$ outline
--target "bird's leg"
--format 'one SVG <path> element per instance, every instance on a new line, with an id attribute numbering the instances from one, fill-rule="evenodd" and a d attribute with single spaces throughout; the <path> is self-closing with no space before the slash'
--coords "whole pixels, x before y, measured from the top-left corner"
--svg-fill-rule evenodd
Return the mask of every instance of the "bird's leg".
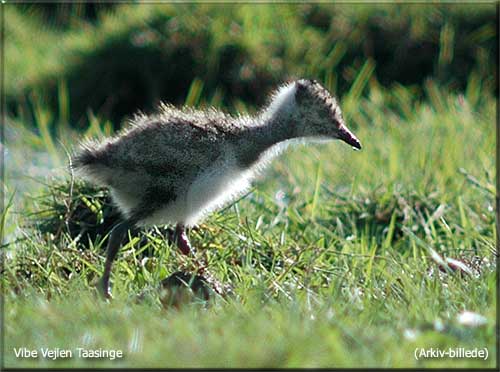
<path id="1" fill-rule="evenodd" d="M 208 282 L 219 295 L 223 296 L 231 289 L 227 286 L 223 286 L 207 269 L 207 265 L 205 262 L 195 259 L 195 261 L 198 267 L 197 271 L 199 275 L 203 275 L 204 279 Z M 178 246 L 182 253 L 186 255 L 190 256 L 194 258 L 195 252 L 190 243 L 186 233 L 185 226 L 181 224 L 177 224 L 175 232 L 175 239 Z"/>
<path id="2" fill-rule="evenodd" d="M 181 224 L 177 224 L 175 232 L 175 239 L 178 246 L 181 251 L 184 255 L 193 256 L 195 252 L 190 243 L 186 233 L 185 226 Z"/>
<path id="3" fill-rule="evenodd" d="M 99 283 L 99 289 L 103 295 L 107 298 L 111 298 L 110 288 L 109 287 L 109 282 L 112 264 L 119 250 L 126 233 L 131 226 L 128 221 L 123 221 L 114 226 L 110 233 L 107 248 L 107 252 L 104 272 L 102 277 Z"/>
<path id="4" fill-rule="evenodd" d="M 175 229 L 174 238 L 178 247 L 184 255 L 194 258 L 196 263 L 198 267 L 198 271 L 201 275 L 204 272 L 206 265 L 195 258 L 195 251 L 191 244 L 187 235 L 185 225 L 178 223 Z"/>

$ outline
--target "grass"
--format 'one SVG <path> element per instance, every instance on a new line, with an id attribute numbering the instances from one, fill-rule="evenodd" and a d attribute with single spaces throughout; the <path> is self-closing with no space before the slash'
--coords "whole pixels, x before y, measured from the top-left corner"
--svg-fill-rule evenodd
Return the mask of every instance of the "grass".
<path id="1" fill-rule="evenodd" d="M 9 114 L 5 128 L 5 204 L 0 225 L 5 263 L 3 268 L 5 353 L 2 360 L 5 367 L 416 367 L 494 367 L 496 358 L 496 236 L 494 210 L 495 84 L 495 5 L 433 6 L 270 4 L 256 7 L 240 6 L 150 4 L 138 6 L 118 5 L 96 11 L 95 17 L 80 17 L 91 9 L 78 5 L 55 9 L 64 23 L 40 13 L 41 8 L 6 6 L 6 89 Z M 128 115 L 131 108 L 146 107 L 160 97 L 198 107 L 212 105 L 236 112 L 254 112 L 270 86 L 292 75 L 317 77 L 327 88 L 341 96 L 346 121 L 363 143 L 363 150 L 356 153 L 343 143 L 295 148 L 273 162 L 246 197 L 211 216 L 189 235 L 217 279 L 234 286 L 234 297 L 214 297 L 209 304 L 194 300 L 178 308 L 163 305 L 158 288 L 161 280 L 180 269 L 189 270 L 194 264 L 165 241 L 162 227 L 131 232 L 117 259 L 112 276 L 114 301 L 107 303 L 97 297 L 93 286 L 102 272 L 108 233 L 117 217 L 106 191 L 73 179 L 67 170 L 68 155 L 83 136 L 108 137 L 120 123 L 108 119 Z M 414 358 L 415 348 L 487 348 L 489 359 Z M 15 358 L 14 347 L 71 349 L 75 356 L 66 360 Z M 77 348 L 123 350 L 124 359 L 84 359 L 77 356 Z M 460 319 L 465 310 L 479 314 L 482 323 L 473 325 Z M 451 259 L 460 260 L 466 269 L 458 269 Z M 130 77 L 122 90 L 123 75 Z"/>
<path id="2" fill-rule="evenodd" d="M 157 289 L 160 280 L 191 263 L 163 240 L 159 229 L 133 235 L 121 251 L 112 275 L 114 299 L 110 304 L 97 299 L 93 285 L 103 269 L 104 255 L 110 212 L 105 192 L 77 182 L 70 191 L 64 148 L 71 149 L 82 135 L 67 127 L 58 132 L 48 124 L 51 113 L 39 98 L 32 98 L 37 115 L 10 117 L 6 126 L 7 162 L 5 189 L 12 201 L 3 216 L 6 240 L 4 273 L 5 303 L 5 367 L 13 367 L 483 367 L 495 367 L 496 288 L 494 195 L 495 97 L 483 89 L 481 80 L 472 73 L 464 94 L 452 92 L 430 80 L 425 84 L 426 97 L 420 100 L 410 87 L 381 87 L 372 75 L 369 61 L 358 70 L 358 77 L 341 101 L 347 122 L 364 144 L 362 152 L 355 152 L 341 143 L 296 148 L 274 162 L 247 197 L 209 217 L 190 237 L 219 280 L 232 283 L 236 295 L 226 299 L 217 297 L 208 305 L 193 302 L 178 309 L 162 307 Z M 118 360 L 73 358 L 56 360 L 15 358 L 13 347 L 39 348 L 46 347 L 115 349 L 122 349 L 126 357 Z M 488 348 L 488 360 L 437 358 L 414 360 L 415 348 Z M 109 123 L 89 113 L 89 135 L 104 136 L 112 131 Z M 465 310 L 484 315 L 487 324 L 478 326 L 463 325 L 457 317 Z M 439 259 L 458 258 L 470 268 L 470 274 L 438 267 Z M 201 81 L 194 81 L 187 100 L 207 104 L 200 96 Z M 77 223 L 86 223 L 93 235 L 78 234 Z M 65 95 L 60 94 L 60 103 L 64 107 Z"/>

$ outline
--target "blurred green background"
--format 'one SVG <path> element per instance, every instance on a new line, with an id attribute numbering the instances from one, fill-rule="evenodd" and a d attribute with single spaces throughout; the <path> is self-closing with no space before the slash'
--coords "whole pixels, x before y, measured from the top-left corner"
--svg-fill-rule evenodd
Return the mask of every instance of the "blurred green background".
<path id="1" fill-rule="evenodd" d="M 285 80 L 300 77 L 312 77 L 324 82 L 335 94 L 342 96 L 351 89 L 361 70 L 369 78 L 387 87 L 399 84 L 411 88 L 416 97 L 425 98 L 425 80 L 431 78 L 438 84 L 451 90 L 464 91 L 471 79 L 496 93 L 498 42 L 496 38 L 496 4 L 251 4 L 136 4 L 69 3 L 65 4 L 17 4 L 6 7 L 6 93 L 9 112 L 16 114 L 30 106 L 33 95 L 40 96 L 61 115 L 58 105 L 58 96 L 68 94 L 67 110 L 72 127 L 86 127 L 89 109 L 97 116 L 111 119 L 117 128 L 121 120 L 139 109 L 150 110 L 161 100 L 180 104 L 191 94 L 192 104 L 208 103 L 235 109 L 241 102 L 253 108 L 264 103 L 270 90 Z"/>

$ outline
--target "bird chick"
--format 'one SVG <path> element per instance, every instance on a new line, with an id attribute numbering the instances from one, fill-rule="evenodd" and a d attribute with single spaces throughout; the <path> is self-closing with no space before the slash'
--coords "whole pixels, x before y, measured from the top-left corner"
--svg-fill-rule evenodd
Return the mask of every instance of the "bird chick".
<path id="1" fill-rule="evenodd" d="M 109 280 L 111 267 L 125 234 L 131 227 L 164 224 L 176 224 L 175 239 L 182 253 L 192 255 L 193 251 L 186 234 L 186 228 L 195 225 L 211 212 L 228 204 L 246 191 L 255 175 L 275 156 L 292 143 L 297 142 L 340 139 L 357 149 L 362 149 L 359 140 L 345 125 L 339 105 L 326 89 L 314 80 L 299 80 L 284 85 L 278 89 L 272 97 L 270 104 L 255 116 L 231 116 L 215 109 L 199 110 L 188 108 L 178 109 L 172 106 L 161 104 L 157 113 L 151 115 L 137 114 L 128 127 L 113 137 L 100 142 L 86 141 L 72 159 L 72 166 L 76 173 L 93 182 L 109 188 L 112 197 L 125 219 L 114 227 L 109 236 L 104 273 L 100 283 L 100 288 L 106 297 L 110 297 Z"/>

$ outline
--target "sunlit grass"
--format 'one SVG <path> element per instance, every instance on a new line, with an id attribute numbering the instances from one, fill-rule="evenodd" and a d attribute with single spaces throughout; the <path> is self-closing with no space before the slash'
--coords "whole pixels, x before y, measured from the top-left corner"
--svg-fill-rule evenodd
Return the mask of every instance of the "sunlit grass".
<path id="1" fill-rule="evenodd" d="M 417 367 L 493 367 L 495 363 L 496 259 L 494 204 L 496 94 L 495 77 L 495 4 L 258 4 L 119 4 L 101 9 L 92 22 L 81 17 L 85 4 L 67 5 L 64 25 L 48 24 L 34 4 L 26 14 L 9 1 L 5 9 L 5 88 L 8 110 L 3 147 L 6 166 L 0 234 L 3 238 L 4 360 L 5 367 L 173 367 Z M 110 120 L 118 102 L 136 110 L 135 98 L 143 97 L 144 108 L 166 95 L 188 106 L 224 108 L 232 114 L 257 112 L 256 102 L 278 83 L 292 77 L 315 77 L 339 97 L 346 122 L 363 143 L 363 151 L 354 151 L 342 142 L 294 148 L 273 162 L 243 199 L 210 216 L 199 228 L 189 231 L 192 242 L 219 281 L 233 285 L 234 297 L 214 297 L 209 305 L 193 302 L 176 309 L 162 306 L 158 289 L 160 281 L 177 270 L 193 268 L 193 263 L 165 241 L 162 227 L 131 233 L 115 263 L 112 279 L 114 300 L 108 303 L 97 297 L 94 286 L 103 269 L 107 235 L 117 216 L 106 191 L 73 179 L 68 169 L 69 155 L 84 137 L 104 138 L 120 125 Z M 121 349 L 124 359 L 16 359 L 13 348 L 39 349 L 48 347 Z M 416 348 L 489 348 L 489 360 L 439 358 L 415 361 Z M 484 325 L 463 325 L 457 316 L 467 309 L 484 317 Z M 442 263 L 449 258 L 460 260 L 468 270 L 452 270 Z M 123 77 L 131 78 L 122 92 Z M 421 66 L 432 63 L 432 73 Z"/>
<path id="2" fill-rule="evenodd" d="M 101 194 L 76 182 L 70 199 L 64 146 L 69 150 L 84 136 L 69 128 L 58 131 L 47 125 L 50 114 L 39 100 L 34 102 L 37 114 L 33 118 L 13 117 L 8 120 L 6 189 L 14 204 L 6 212 L 5 312 L 5 366 L 92 367 L 453 367 L 494 366 L 495 354 L 495 235 L 493 203 L 495 97 L 480 91 L 482 85 L 472 77 L 465 95 L 453 93 L 428 81 L 428 99 L 419 101 L 408 87 L 397 86 L 385 90 L 370 76 L 369 63 L 360 69 L 358 80 L 341 104 L 347 121 L 364 145 L 360 153 L 341 143 L 295 148 L 273 163 L 246 198 L 212 216 L 191 233 L 192 240 L 219 280 L 233 284 L 236 296 L 226 299 L 216 298 L 208 308 L 193 303 L 178 310 L 161 308 L 157 288 L 160 280 L 190 263 L 154 231 L 147 232 L 148 240 L 144 245 L 136 235 L 124 246 L 113 270 L 113 301 L 108 304 L 96 298 L 92 287 L 103 269 L 105 232 L 91 240 L 70 235 L 64 222 L 68 200 L 107 214 Z M 49 347 L 122 349 L 127 357 L 119 361 L 70 359 L 56 361 L 16 359 L 12 348 L 23 346 L 31 348 Z M 488 347 L 490 354 L 488 361 L 461 359 L 433 359 L 417 362 L 412 355 L 416 347 Z M 470 267 L 474 275 L 441 272 L 431 253 L 462 260 Z M 473 328 L 459 324 L 456 316 L 466 309 L 486 316 L 487 325 Z M 111 125 L 89 113 L 87 136 L 110 135 Z M 201 81 L 194 81 L 185 101 L 204 106 Z M 367 96 L 358 93 L 367 86 Z"/>

